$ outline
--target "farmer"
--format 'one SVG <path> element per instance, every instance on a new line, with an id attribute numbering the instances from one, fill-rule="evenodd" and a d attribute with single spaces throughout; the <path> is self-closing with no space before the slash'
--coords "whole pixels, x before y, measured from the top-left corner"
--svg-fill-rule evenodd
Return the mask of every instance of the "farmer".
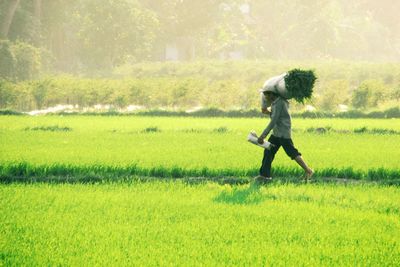
<path id="1" fill-rule="evenodd" d="M 268 140 L 272 145 L 271 148 L 264 150 L 264 154 L 260 171 L 260 175 L 256 177 L 256 180 L 263 182 L 271 180 L 271 165 L 274 159 L 276 153 L 279 149 L 282 146 L 286 153 L 291 159 L 296 161 L 305 171 L 305 180 L 309 179 L 313 174 L 313 170 L 309 168 L 302 158 L 300 153 L 294 146 L 291 136 L 291 117 L 289 113 L 289 102 L 285 99 L 275 92 L 273 88 L 267 87 L 261 91 L 264 94 L 266 102 L 271 104 L 271 111 L 268 110 L 265 105 L 262 108 L 262 113 L 266 114 L 270 114 L 271 119 L 270 122 L 258 139 L 258 143 L 262 144 L 272 129 L 273 133 Z"/>

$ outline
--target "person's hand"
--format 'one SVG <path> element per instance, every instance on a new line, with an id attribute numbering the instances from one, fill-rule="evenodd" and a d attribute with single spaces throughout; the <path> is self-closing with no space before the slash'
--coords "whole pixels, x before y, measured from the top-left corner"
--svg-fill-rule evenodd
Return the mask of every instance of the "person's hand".
<path id="1" fill-rule="evenodd" d="M 264 142 L 264 138 L 263 137 L 259 137 L 257 141 L 258 141 L 259 144 L 263 144 Z"/>
<path id="2" fill-rule="evenodd" d="M 270 114 L 271 113 L 268 108 L 262 108 L 262 113 L 265 114 Z"/>

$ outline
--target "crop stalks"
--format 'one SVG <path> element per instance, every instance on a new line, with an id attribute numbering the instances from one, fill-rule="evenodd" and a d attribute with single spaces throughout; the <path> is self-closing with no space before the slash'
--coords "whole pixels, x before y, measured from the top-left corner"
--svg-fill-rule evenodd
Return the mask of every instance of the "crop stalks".
<path id="1" fill-rule="evenodd" d="M 102 165 L 86 165 L 82 166 L 65 164 L 35 165 L 25 162 L 17 162 L 0 165 L 0 183 L 22 182 L 23 183 L 45 182 L 58 183 L 89 183 L 108 182 L 127 181 L 141 179 L 182 179 L 194 183 L 209 180 L 233 184 L 237 183 L 240 184 L 250 181 L 252 177 L 257 176 L 257 169 L 252 169 L 243 170 L 235 169 L 210 169 L 206 168 L 196 169 L 189 169 L 177 167 L 172 167 L 168 168 L 160 166 L 151 168 L 144 168 L 137 165 L 118 166 Z M 400 183 L 400 170 L 380 168 L 363 171 L 350 168 L 326 168 L 316 170 L 313 179 L 316 181 L 349 180 L 365 182 L 373 182 L 396 185 Z M 303 174 L 300 169 L 276 166 L 273 170 L 274 177 L 280 177 L 276 180 L 287 182 L 299 181 Z"/>

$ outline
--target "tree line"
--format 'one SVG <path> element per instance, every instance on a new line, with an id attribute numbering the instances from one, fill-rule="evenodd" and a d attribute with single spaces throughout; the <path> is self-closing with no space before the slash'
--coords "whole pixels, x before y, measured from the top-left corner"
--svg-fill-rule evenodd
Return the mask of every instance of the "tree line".
<path id="1" fill-rule="evenodd" d="M 20 111 L 27 111 L 52 107 L 59 104 L 73 105 L 75 109 L 83 111 L 100 104 L 105 105 L 111 110 L 126 110 L 133 106 L 147 110 L 159 108 L 171 110 L 189 110 L 195 108 L 214 108 L 228 110 L 248 110 L 260 107 L 260 98 L 258 90 L 263 84 L 266 78 L 282 73 L 287 70 L 300 66 L 295 62 L 260 61 L 207 61 L 209 62 L 163 63 L 141 63 L 119 70 L 115 78 L 84 78 L 68 75 L 44 77 L 40 79 L 15 82 L 0 80 L 0 109 L 8 109 Z M 301 69 L 309 69 L 315 66 L 315 72 L 318 77 L 311 100 L 305 104 L 315 106 L 316 111 L 336 112 L 343 111 L 344 106 L 349 110 L 372 111 L 389 109 L 393 107 L 399 107 L 400 99 L 400 64 L 390 64 L 342 62 L 338 61 L 329 63 L 314 62 L 300 65 Z M 291 110 L 300 112 L 306 107 L 291 100 Z"/>
<path id="2" fill-rule="evenodd" d="M 369 0 L 323 0 L 319 1 L 297 0 L 168 0 L 67 0 L 1 0 L 0 5 L 0 32 L 1 78 L 21 80 L 36 77 L 38 72 L 45 70 L 81 74 L 109 74 L 115 67 L 146 61 L 157 61 L 165 59 L 165 50 L 168 44 L 185 44 L 188 60 L 224 58 L 229 52 L 241 51 L 246 59 L 274 59 L 279 60 L 332 59 L 393 61 L 400 60 L 400 30 L 397 12 L 400 8 L 400 1 L 383 0 L 379 1 Z M 27 62 L 28 67 L 21 69 L 21 62 Z"/>

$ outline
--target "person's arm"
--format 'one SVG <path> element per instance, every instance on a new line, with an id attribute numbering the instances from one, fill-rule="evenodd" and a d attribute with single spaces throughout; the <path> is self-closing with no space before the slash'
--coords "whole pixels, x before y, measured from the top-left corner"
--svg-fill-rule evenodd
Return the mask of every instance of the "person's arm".
<path id="1" fill-rule="evenodd" d="M 272 113 L 271 119 L 268 125 L 265 129 L 260 136 L 260 139 L 265 139 L 265 138 L 274 127 L 276 124 L 282 112 L 284 103 L 283 102 L 283 101 L 278 100 Z"/>

